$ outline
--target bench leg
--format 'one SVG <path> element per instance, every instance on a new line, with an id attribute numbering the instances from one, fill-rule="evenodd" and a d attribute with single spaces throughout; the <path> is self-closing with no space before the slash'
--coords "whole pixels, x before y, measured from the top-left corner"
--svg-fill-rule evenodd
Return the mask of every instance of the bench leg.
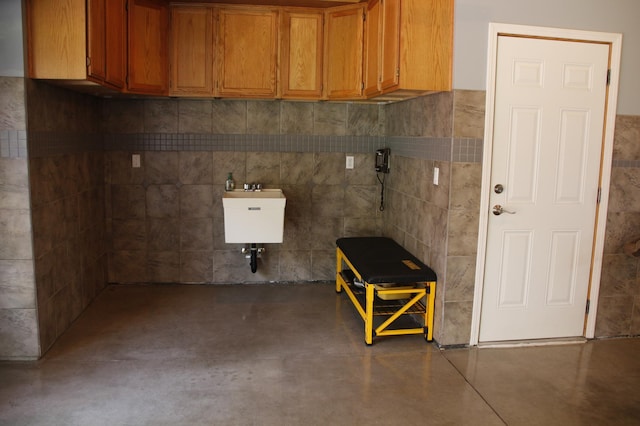
<path id="1" fill-rule="evenodd" d="M 340 273 L 342 270 L 342 253 L 341 251 L 338 247 L 336 250 L 336 287 L 335 289 L 336 293 L 340 293 L 342 290 L 340 280 Z"/>
<path id="2" fill-rule="evenodd" d="M 425 335 L 425 339 L 430 342 L 433 340 L 433 332 L 434 314 L 435 302 L 436 282 L 427 282 L 427 304 L 426 308 L 425 325 L 426 331 Z"/>
<path id="3" fill-rule="evenodd" d="M 366 298 L 365 305 L 366 303 L 365 313 L 365 343 L 370 346 L 373 342 L 373 310 L 375 293 L 374 290 L 375 288 L 373 284 L 365 283 L 366 293 Z"/>

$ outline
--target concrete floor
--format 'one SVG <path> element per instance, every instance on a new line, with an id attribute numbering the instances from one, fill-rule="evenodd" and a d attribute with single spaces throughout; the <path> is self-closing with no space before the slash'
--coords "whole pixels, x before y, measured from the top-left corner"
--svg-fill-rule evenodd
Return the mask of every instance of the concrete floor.
<path id="1" fill-rule="evenodd" d="M 39 362 L 0 362 L 0 425 L 420 425 L 515 425 L 640 424 L 640 339 L 607 340 L 563 346 L 504 349 L 461 349 L 441 351 L 418 336 L 388 337 L 369 347 L 364 344 L 362 323 L 345 295 L 336 296 L 332 284 L 208 286 L 112 286 L 107 288 Z"/>

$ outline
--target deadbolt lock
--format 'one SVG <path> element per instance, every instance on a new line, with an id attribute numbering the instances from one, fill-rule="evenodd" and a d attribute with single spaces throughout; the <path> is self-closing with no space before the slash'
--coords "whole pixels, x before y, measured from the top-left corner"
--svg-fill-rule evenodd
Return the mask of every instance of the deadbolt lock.
<path id="1" fill-rule="evenodd" d="M 504 189 L 503 185 L 499 184 L 496 184 L 494 188 L 494 192 L 498 194 L 501 194 L 504 190 Z"/>

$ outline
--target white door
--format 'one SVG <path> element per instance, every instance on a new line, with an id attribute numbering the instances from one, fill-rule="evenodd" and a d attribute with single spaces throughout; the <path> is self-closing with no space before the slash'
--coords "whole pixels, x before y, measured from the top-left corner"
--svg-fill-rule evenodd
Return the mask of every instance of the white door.
<path id="1" fill-rule="evenodd" d="M 480 342 L 579 336 L 583 335 L 586 305 L 592 259 L 606 103 L 610 44 L 505 36 L 498 36 L 491 176 L 489 206 L 495 213 L 489 214 L 479 338 Z"/>

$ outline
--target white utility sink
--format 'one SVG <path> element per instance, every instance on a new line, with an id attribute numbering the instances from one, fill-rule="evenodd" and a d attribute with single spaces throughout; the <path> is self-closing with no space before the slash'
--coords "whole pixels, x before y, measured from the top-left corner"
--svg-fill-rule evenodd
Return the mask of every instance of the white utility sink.
<path id="1" fill-rule="evenodd" d="M 286 198 L 281 189 L 263 189 L 259 191 L 252 191 L 236 190 L 223 193 L 225 237 L 225 243 L 283 243 L 284 214 Z"/>

